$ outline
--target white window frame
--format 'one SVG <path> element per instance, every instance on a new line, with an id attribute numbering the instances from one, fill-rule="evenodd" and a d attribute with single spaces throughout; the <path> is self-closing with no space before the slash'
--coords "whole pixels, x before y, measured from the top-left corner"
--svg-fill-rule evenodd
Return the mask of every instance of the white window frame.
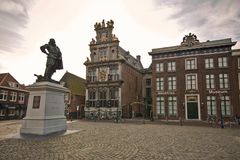
<path id="1" fill-rule="evenodd" d="M 19 96 L 18 102 L 20 103 L 24 103 L 25 99 L 25 93 L 19 93 L 19 94 L 18 98 Z"/>
<path id="2" fill-rule="evenodd" d="M 17 98 L 17 92 L 13 92 L 13 90 L 10 94 L 10 96 L 9 101 L 16 102 Z"/>
<path id="3" fill-rule="evenodd" d="M 185 59 L 185 70 L 192 70 L 197 69 L 197 58 L 189 58 Z"/>
<path id="4" fill-rule="evenodd" d="M 165 97 L 163 96 L 157 96 L 156 101 L 156 106 L 157 114 L 164 115 L 165 115 Z"/>
<path id="5" fill-rule="evenodd" d="M 156 63 L 156 72 L 163 72 L 164 70 L 164 63 Z"/>
<path id="6" fill-rule="evenodd" d="M 228 63 L 227 59 L 228 61 L 227 57 L 218 57 L 218 66 L 219 68 L 223 68 L 228 67 Z"/>
<path id="7" fill-rule="evenodd" d="M 164 91 L 164 77 L 160 77 L 156 78 L 156 90 L 159 91 Z"/>
<path id="8" fill-rule="evenodd" d="M 238 69 L 240 69 L 240 57 L 238 57 Z"/>
<path id="9" fill-rule="evenodd" d="M 217 96 L 207 96 L 207 114 L 210 115 L 216 115 L 217 114 L 217 110 L 216 109 L 217 107 L 216 102 L 217 104 L 216 97 Z"/>
<path id="10" fill-rule="evenodd" d="M 223 73 L 219 74 L 219 88 L 222 89 L 228 89 L 229 87 L 229 77 L 227 73 Z"/>
<path id="11" fill-rule="evenodd" d="M 176 70 L 176 62 L 174 61 L 169 62 L 167 63 L 168 69 L 167 67 L 168 72 L 175 72 Z"/>
<path id="12" fill-rule="evenodd" d="M 0 90 L 0 95 L 1 93 L 2 97 L 0 100 L 3 101 L 7 101 L 8 93 L 8 91 L 6 90 Z"/>
<path id="13" fill-rule="evenodd" d="M 205 77 L 206 82 L 205 80 L 206 84 L 206 89 L 214 89 L 215 87 L 215 78 L 214 74 L 207 74 Z"/>
<path id="14" fill-rule="evenodd" d="M 212 58 L 205 58 L 205 67 L 206 69 L 210 69 L 214 68 L 214 59 Z"/>
<path id="15" fill-rule="evenodd" d="M 185 80 L 186 90 L 194 90 L 198 90 L 198 78 L 197 74 L 186 74 L 185 76 Z M 191 88 L 188 88 L 188 76 L 195 76 L 195 81 L 196 79 L 195 84 L 196 84 L 194 89 L 192 87 L 192 81 L 191 84 Z"/>
<path id="16" fill-rule="evenodd" d="M 231 116 L 231 106 L 230 97 L 228 96 L 221 96 L 221 112 L 222 116 Z"/>
<path id="17" fill-rule="evenodd" d="M 239 91 L 240 89 L 240 71 L 238 74 L 238 79 Z"/>
<path id="18" fill-rule="evenodd" d="M 175 115 L 173 116 L 177 115 L 177 97 L 175 96 L 169 96 L 168 99 L 168 111 L 169 115 Z"/>
<path id="19" fill-rule="evenodd" d="M 172 76 L 168 77 L 168 90 L 176 90 L 176 82 L 177 84 L 176 80 L 176 76 Z"/>

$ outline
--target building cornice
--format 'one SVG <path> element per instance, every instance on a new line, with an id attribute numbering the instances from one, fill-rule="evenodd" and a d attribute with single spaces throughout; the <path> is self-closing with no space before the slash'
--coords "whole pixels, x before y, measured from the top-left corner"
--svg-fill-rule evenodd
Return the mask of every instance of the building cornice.
<path id="1" fill-rule="evenodd" d="M 27 92 L 30 93 L 28 92 L 30 91 L 26 90 L 15 88 L 3 86 L 0 86 L 0 88 L 11 90 L 19 91 L 23 92 Z"/>
<path id="2" fill-rule="evenodd" d="M 212 48 L 228 46 L 233 46 L 238 42 L 232 42 L 230 38 L 226 39 L 211 41 L 203 42 L 189 47 L 187 46 L 180 46 L 182 45 L 167 47 L 152 49 L 152 52 L 149 52 L 149 55 L 163 54 L 167 54 L 175 52 L 178 52 L 189 51 L 203 49 Z"/>

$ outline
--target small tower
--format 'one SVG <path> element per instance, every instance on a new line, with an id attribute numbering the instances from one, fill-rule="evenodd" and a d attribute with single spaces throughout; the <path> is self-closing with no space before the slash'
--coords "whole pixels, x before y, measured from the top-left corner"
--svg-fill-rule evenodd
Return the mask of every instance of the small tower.
<path id="1" fill-rule="evenodd" d="M 107 22 L 106 24 L 104 18 L 101 23 L 96 23 L 94 26 L 96 33 L 96 42 L 93 38 L 92 40 L 90 44 L 90 45 L 93 44 L 98 44 L 107 43 L 118 40 L 112 33 L 114 22 L 113 20 L 107 21 Z"/>

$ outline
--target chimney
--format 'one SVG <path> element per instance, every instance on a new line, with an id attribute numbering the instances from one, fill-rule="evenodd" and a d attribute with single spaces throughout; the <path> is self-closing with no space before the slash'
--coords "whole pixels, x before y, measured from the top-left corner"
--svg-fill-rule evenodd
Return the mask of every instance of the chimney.
<path id="1" fill-rule="evenodd" d="M 142 56 L 138 55 L 136 57 L 139 62 L 141 61 L 141 57 Z"/>

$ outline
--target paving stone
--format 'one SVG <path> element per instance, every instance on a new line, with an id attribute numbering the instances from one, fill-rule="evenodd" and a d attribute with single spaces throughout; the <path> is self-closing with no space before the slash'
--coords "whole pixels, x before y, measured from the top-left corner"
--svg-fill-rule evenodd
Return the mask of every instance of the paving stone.
<path id="1" fill-rule="evenodd" d="M 39 141 L 24 139 L 18 139 L 2 137 L 0 141 L 0 159 L 9 159 L 13 160 L 26 159 L 35 160 L 39 159 L 54 160 L 76 160 L 80 159 L 99 160 L 120 160 L 124 159 L 131 160 L 149 160 L 158 159 L 171 160 L 175 159 L 182 160 L 186 160 L 221 159 L 226 159 L 237 160 L 240 156 L 240 130 L 228 128 L 224 129 L 207 127 L 181 126 L 174 125 L 138 124 L 130 124 L 126 123 L 120 124 L 105 122 L 101 123 L 97 122 L 76 121 L 72 123 L 68 123 L 68 129 L 73 130 L 80 130 L 78 132 L 63 136 L 59 136 Z M 8 134 L 8 130 L 2 131 L 1 129 L 0 135 Z M 20 124 L 20 120 L 19 123 L 10 124 L 19 128 Z M 12 135 L 15 130 L 9 130 Z M 0 127 L 3 126 L 0 122 Z"/>

